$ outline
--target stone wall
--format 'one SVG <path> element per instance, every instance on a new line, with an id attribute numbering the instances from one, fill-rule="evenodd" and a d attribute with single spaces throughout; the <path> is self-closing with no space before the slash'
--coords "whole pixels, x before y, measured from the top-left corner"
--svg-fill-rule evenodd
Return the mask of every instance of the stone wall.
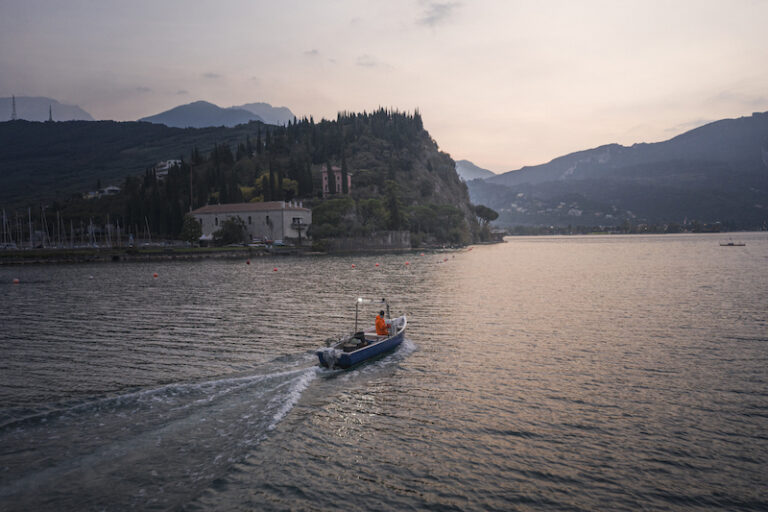
<path id="1" fill-rule="evenodd" d="M 339 238 L 328 240 L 328 250 L 334 252 L 360 252 L 375 251 L 398 250 L 407 250 L 411 249 L 410 231 L 380 231 L 367 236 L 355 238 Z"/>

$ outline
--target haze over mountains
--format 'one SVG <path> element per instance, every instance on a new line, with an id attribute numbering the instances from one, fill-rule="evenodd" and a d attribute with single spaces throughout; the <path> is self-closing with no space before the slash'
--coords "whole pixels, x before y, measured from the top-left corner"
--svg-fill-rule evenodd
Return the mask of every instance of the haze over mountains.
<path id="1" fill-rule="evenodd" d="M 466 181 L 477 179 L 485 179 L 497 175 L 489 170 L 480 167 L 468 160 L 458 160 L 456 163 L 456 171 L 461 180 Z"/>
<path id="2" fill-rule="evenodd" d="M 83 109 L 75 105 L 69 105 L 63 104 L 54 99 L 43 97 L 29 97 L 17 96 L 15 99 L 17 119 L 22 119 L 30 121 L 48 121 L 50 115 L 54 121 L 64 121 L 79 120 L 94 121 L 93 117 Z M 11 119 L 13 108 L 13 97 L 0 98 L 0 121 L 6 121 Z"/>
<path id="3" fill-rule="evenodd" d="M 506 226 L 616 226 L 624 224 L 681 224 L 687 221 L 722 224 L 727 228 L 768 228 L 768 113 L 756 113 L 748 117 L 716 121 L 663 142 L 629 146 L 610 144 L 560 157 L 546 164 L 528 167 L 497 175 L 464 159 L 455 163 L 456 174 L 467 183 L 472 202 L 494 208 L 500 215 L 495 224 Z M 103 124 L 100 129 L 109 126 L 116 137 L 128 138 L 117 154 L 104 154 L 95 168 L 96 161 L 57 140 L 45 140 L 50 135 L 64 133 L 22 124 L 0 123 L 6 147 L 2 159 L 5 201 L 51 197 L 45 190 L 47 177 L 55 176 L 54 188 L 60 191 L 70 191 L 93 181 L 99 168 L 110 169 L 104 179 L 122 179 L 124 172 L 134 172 L 163 158 L 177 158 L 208 137 L 208 127 L 229 127 L 259 121 L 275 125 L 285 124 L 295 116 L 288 108 L 258 102 L 223 109 L 209 102 L 197 101 L 141 120 L 173 127 L 199 127 L 207 131 L 162 132 L 168 143 L 156 144 L 150 153 L 127 149 L 137 139 L 159 137 L 158 133 L 125 123 Z M 72 119 L 94 120 L 84 109 L 47 98 L 16 97 L 16 112 L 19 119 L 47 121 L 50 106 L 54 122 Z M 0 98 L 0 114 L 8 121 L 11 117 L 11 98 Z M 75 123 L 60 128 L 73 134 L 90 133 L 88 127 Z M 67 174 L 78 185 L 74 188 L 63 175 Z M 27 171 L 41 175 L 33 181 Z"/>
<path id="4" fill-rule="evenodd" d="M 260 102 L 255 103 L 249 103 L 238 106 L 229 107 L 232 109 L 240 109 L 248 111 L 260 117 L 265 123 L 275 125 L 284 125 L 296 117 L 288 107 L 274 107 L 268 103 Z"/>
<path id="5" fill-rule="evenodd" d="M 707 223 L 721 223 L 732 228 L 760 228 L 768 222 L 768 113 L 756 113 L 749 117 L 716 121 L 663 142 L 625 146 L 611 144 L 557 158 L 546 164 L 524 168 L 468 184 L 472 201 L 477 204 L 484 204 L 500 212 L 498 224 L 509 226 L 520 225 L 578 225 L 587 226 L 650 223 L 683 223 L 686 219 Z"/>
<path id="6" fill-rule="evenodd" d="M 181 105 L 160 113 L 139 119 L 143 121 L 161 124 L 171 127 L 187 128 L 188 127 L 199 128 L 221 126 L 231 127 L 253 121 L 258 121 L 274 125 L 284 125 L 296 117 L 288 107 L 274 107 L 264 101 L 223 108 L 207 101 L 197 101 L 192 103 Z M 16 119 L 41 122 L 48 121 L 50 115 L 53 121 L 70 121 L 75 120 L 94 121 L 92 115 L 77 105 L 68 105 L 47 97 L 34 97 L 16 96 Z M 0 98 L 0 122 L 11 120 L 13 112 L 13 97 Z"/>
<path id="7" fill-rule="evenodd" d="M 197 101 L 185 105 L 181 105 L 155 115 L 142 118 L 139 121 L 161 124 L 171 127 L 185 128 L 189 127 L 198 128 L 217 126 L 231 127 L 253 121 L 260 121 L 267 124 L 284 125 L 295 117 L 287 107 L 273 107 L 266 103 L 252 103 L 226 108 L 222 108 L 212 103 L 204 101 Z"/>

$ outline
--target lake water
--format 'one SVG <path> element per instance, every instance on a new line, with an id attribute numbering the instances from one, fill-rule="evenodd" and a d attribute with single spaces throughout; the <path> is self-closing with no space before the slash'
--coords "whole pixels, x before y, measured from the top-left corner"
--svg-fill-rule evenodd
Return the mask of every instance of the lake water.
<path id="1" fill-rule="evenodd" d="M 768 232 L 735 236 L 745 247 L 720 247 L 723 235 L 614 236 L 509 238 L 507 243 L 453 252 L 398 255 L 262 259 L 246 261 L 158 262 L 0 268 L 0 509 L 5 510 L 506 510 L 768 510 Z M 379 360 L 342 373 L 318 368 L 313 351 L 324 339 L 352 329 L 356 296 L 388 297 L 395 313 L 409 314 L 408 338 L 398 350 Z"/>

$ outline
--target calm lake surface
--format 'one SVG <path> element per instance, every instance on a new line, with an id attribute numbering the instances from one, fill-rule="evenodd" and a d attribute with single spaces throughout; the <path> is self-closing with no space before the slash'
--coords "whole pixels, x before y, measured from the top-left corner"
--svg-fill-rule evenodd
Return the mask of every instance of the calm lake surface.
<path id="1" fill-rule="evenodd" d="M 155 262 L 56 266 L 0 267 L 0 509 L 7 510 L 530 510 L 768 510 L 768 232 L 734 235 L 745 247 L 720 247 L 723 235 L 610 236 L 509 238 L 507 243 L 454 252 L 398 255 L 261 259 L 246 261 Z M 389 298 L 394 313 L 409 314 L 408 338 L 396 352 L 346 373 L 318 368 L 313 352 L 325 339 L 352 329 L 355 297 Z"/>

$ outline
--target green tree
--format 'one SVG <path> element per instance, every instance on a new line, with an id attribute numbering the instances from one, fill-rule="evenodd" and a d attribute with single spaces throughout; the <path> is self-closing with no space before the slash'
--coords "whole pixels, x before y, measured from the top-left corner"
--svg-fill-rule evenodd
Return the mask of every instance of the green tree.
<path id="1" fill-rule="evenodd" d="M 191 215 L 185 215 L 180 236 L 181 239 L 188 242 L 193 243 L 197 242 L 202 234 L 202 228 L 199 222 Z"/>
<path id="2" fill-rule="evenodd" d="M 213 233 L 214 238 L 214 242 L 218 245 L 237 244 L 246 242 L 246 227 L 244 221 L 239 217 L 225 219 L 221 224 L 219 230 Z"/>
<path id="3" fill-rule="evenodd" d="M 388 223 L 388 213 L 384 203 L 380 200 L 375 198 L 369 199 L 361 199 L 358 203 L 358 215 L 362 224 L 367 231 L 373 231 L 385 229 Z"/>
<path id="4" fill-rule="evenodd" d="M 483 225 L 486 225 L 490 222 L 497 219 L 499 215 L 496 211 L 483 205 L 475 205 L 475 214 L 480 220 Z"/>
<path id="5" fill-rule="evenodd" d="M 351 198 L 347 197 L 326 200 L 312 208 L 312 222 L 309 235 L 315 238 L 320 238 L 338 236 L 348 236 L 354 227 L 356 218 L 355 203 Z"/>

